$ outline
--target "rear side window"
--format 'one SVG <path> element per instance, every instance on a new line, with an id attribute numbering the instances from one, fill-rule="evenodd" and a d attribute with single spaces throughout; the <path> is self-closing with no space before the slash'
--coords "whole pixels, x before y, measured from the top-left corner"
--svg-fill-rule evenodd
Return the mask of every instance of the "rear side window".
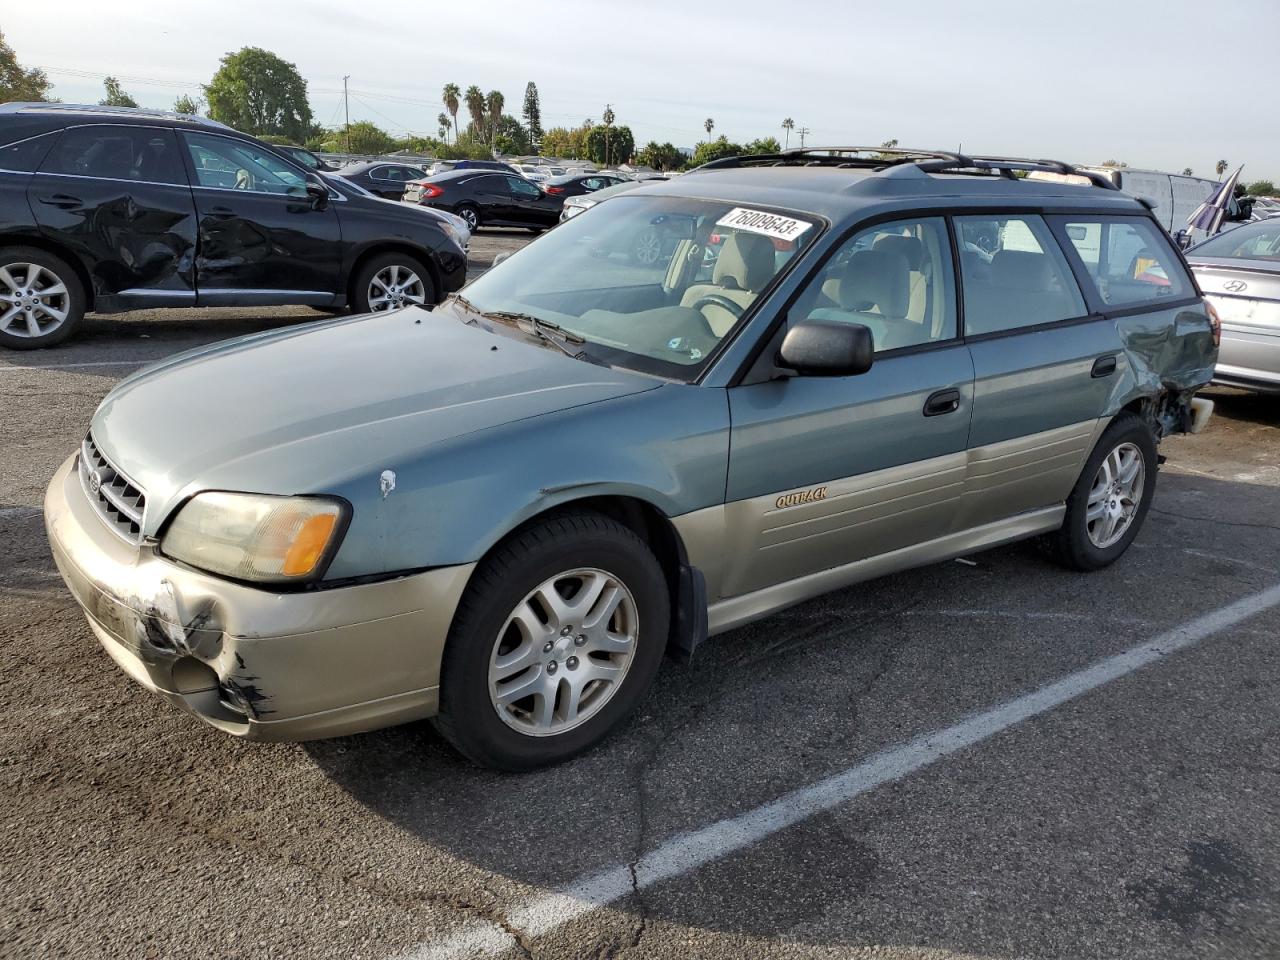
<path id="1" fill-rule="evenodd" d="M 1192 295 L 1192 286 L 1180 262 L 1160 230 L 1148 219 L 1139 217 L 1089 218 L 1084 217 L 1070 218 L 1060 218 L 1063 230 L 1083 262 L 1103 303 L 1112 306 L 1138 305 L 1157 300 L 1185 298 Z"/>
<path id="2" fill-rule="evenodd" d="M 4 171 L 29 173 L 37 170 L 56 137 L 56 132 L 33 137 L 0 147 L 0 170 Z"/>
<path id="3" fill-rule="evenodd" d="M 998 216 L 982 215 L 955 218 L 961 261 L 966 336 L 974 336 L 1017 329 L 1087 315 L 1086 305 L 1062 252 L 1044 220 L 1037 216 Z"/>
<path id="4" fill-rule="evenodd" d="M 40 167 L 40 172 L 93 178 L 186 185 L 187 181 L 182 166 L 174 133 L 166 128 L 97 125 L 67 128 Z"/>

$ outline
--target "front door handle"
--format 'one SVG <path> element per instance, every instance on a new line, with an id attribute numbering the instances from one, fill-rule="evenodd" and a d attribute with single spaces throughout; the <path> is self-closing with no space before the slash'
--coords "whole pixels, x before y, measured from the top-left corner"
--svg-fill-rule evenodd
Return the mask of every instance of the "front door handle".
<path id="1" fill-rule="evenodd" d="M 926 400 L 923 412 L 926 417 L 942 415 L 956 411 L 960 405 L 961 395 L 958 389 L 948 389 L 935 392 Z"/>
<path id="2" fill-rule="evenodd" d="M 72 209 L 82 206 L 82 202 L 80 198 L 65 194 L 58 193 L 50 195 L 41 196 L 37 198 L 41 203 L 58 207 L 64 209 Z"/>
<path id="3" fill-rule="evenodd" d="M 1093 365 L 1091 373 L 1091 378 L 1103 378 L 1109 376 L 1115 372 L 1117 368 L 1117 359 L 1115 355 L 1109 355 L 1096 359 Z"/>

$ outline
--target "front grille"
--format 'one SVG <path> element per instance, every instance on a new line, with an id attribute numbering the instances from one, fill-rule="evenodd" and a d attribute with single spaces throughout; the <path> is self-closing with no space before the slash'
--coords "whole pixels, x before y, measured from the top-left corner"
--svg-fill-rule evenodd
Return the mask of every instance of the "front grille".
<path id="1" fill-rule="evenodd" d="M 122 474 L 102 455 L 89 434 L 83 441 L 79 457 L 78 471 L 82 486 L 90 502 L 110 528 L 131 544 L 140 544 L 146 501 L 144 492 Z"/>

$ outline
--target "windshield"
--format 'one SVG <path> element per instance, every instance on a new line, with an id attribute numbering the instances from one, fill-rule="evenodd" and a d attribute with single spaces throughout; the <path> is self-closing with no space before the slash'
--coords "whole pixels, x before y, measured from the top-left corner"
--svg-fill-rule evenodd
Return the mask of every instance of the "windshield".
<path id="1" fill-rule="evenodd" d="M 1201 256 L 1248 259 L 1270 261 L 1280 261 L 1280 219 L 1269 219 L 1236 228 L 1218 235 L 1198 245 L 1187 253 L 1192 257 Z"/>
<path id="2" fill-rule="evenodd" d="M 477 279 L 462 292 L 468 304 L 483 313 L 520 314 L 553 324 L 583 340 L 578 348 L 590 359 L 674 379 L 691 380 L 706 366 L 718 344 L 732 333 L 745 313 L 759 301 L 781 271 L 820 232 L 816 222 L 807 216 L 750 206 L 666 196 L 620 196 L 585 217 L 571 219 Z"/>

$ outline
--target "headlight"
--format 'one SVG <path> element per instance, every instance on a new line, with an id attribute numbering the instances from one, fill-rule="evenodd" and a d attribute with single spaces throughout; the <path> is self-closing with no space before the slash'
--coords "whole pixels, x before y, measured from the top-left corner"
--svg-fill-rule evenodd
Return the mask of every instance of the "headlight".
<path id="1" fill-rule="evenodd" d="M 344 501 L 315 497 L 288 497 L 207 491 L 192 498 L 179 511 L 161 541 L 161 551 L 168 556 L 204 570 L 240 580 L 267 582 L 301 582 L 322 574 L 337 547 L 346 526 L 348 507 Z"/>

